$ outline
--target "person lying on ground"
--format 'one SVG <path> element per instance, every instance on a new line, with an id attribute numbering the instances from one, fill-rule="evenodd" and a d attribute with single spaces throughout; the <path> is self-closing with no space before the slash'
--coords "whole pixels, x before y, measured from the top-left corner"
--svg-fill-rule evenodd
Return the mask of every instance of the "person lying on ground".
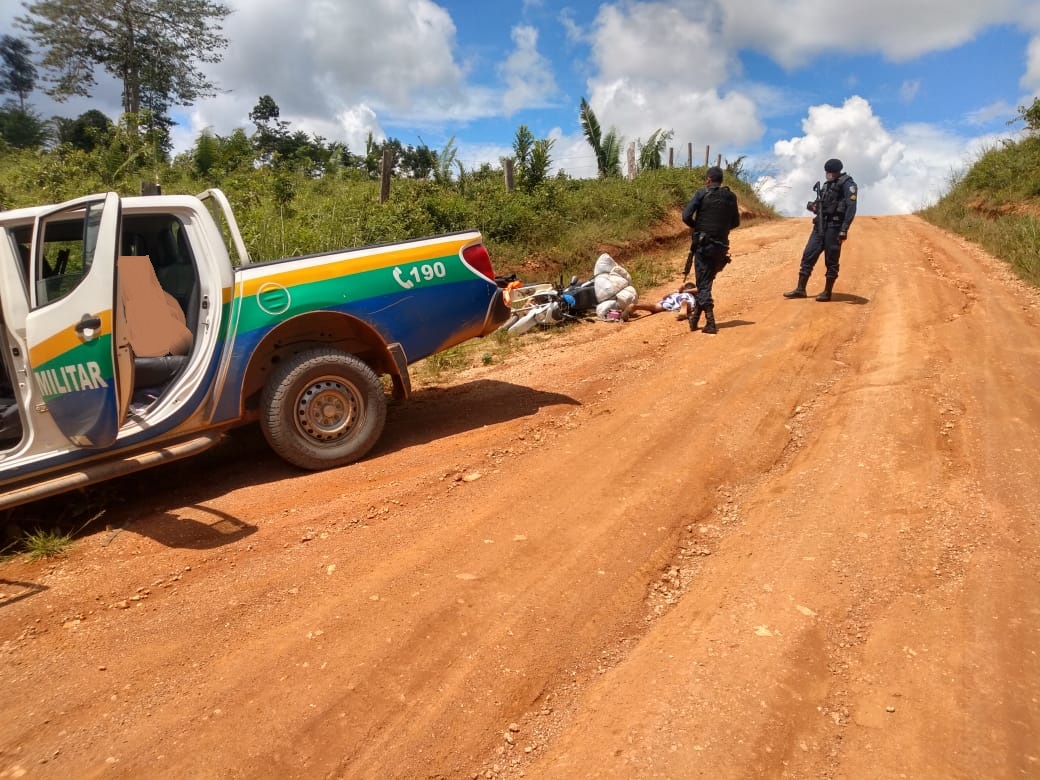
<path id="1" fill-rule="evenodd" d="M 683 320 L 688 319 L 691 309 L 695 302 L 696 287 L 694 283 L 687 282 L 676 292 L 670 293 L 657 303 L 651 304 L 642 304 L 638 303 L 630 304 L 623 309 L 621 317 L 622 321 L 628 321 L 635 311 L 643 311 L 653 314 L 668 311 L 677 312 L 677 320 Z"/>

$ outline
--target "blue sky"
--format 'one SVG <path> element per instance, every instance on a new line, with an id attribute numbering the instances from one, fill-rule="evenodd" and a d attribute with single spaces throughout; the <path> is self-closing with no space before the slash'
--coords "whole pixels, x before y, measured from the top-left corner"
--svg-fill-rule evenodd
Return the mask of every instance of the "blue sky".
<path id="1" fill-rule="evenodd" d="M 1024 0 L 877 0 L 861 4 L 800 0 L 661 0 L 654 2 L 515 0 L 294 0 L 224 0 L 235 11 L 224 23 L 230 44 L 222 62 L 206 69 L 225 92 L 177 113 L 176 148 L 187 149 L 204 127 L 225 135 L 237 126 L 253 130 L 247 115 L 262 94 L 271 95 L 291 125 L 362 150 L 367 133 L 440 149 L 453 137 L 466 168 L 507 156 L 518 125 L 553 141 L 553 163 L 575 177 L 593 175 L 596 167 L 577 118 L 580 99 L 588 98 L 601 124 L 637 144 L 659 128 L 672 131 L 676 163 L 685 163 L 690 142 L 695 163 L 703 162 L 706 145 L 729 161 L 742 156 L 763 197 L 785 213 L 799 216 L 827 157 L 840 157 L 861 187 L 861 214 L 905 213 L 935 200 L 980 151 L 1021 130 L 1007 123 L 1040 92 L 1040 1 Z M 91 107 L 118 116 L 119 85 L 103 77 L 93 98 L 55 106 L 38 90 L 30 100 L 40 114 L 74 116 Z M 22 35 L 9 21 L 22 11 L 19 0 L 0 0 L 0 32 Z"/>

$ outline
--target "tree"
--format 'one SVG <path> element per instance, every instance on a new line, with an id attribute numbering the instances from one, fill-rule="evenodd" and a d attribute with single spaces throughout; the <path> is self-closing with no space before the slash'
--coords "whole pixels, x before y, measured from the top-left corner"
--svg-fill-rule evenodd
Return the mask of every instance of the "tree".
<path id="1" fill-rule="evenodd" d="M 25 111 L 25 99 L 35 86 L 37 75 L 37 71 L 30 58 L 31 51 L 28 45 L 22 40 L 9 35 L 3 35 L 0 39 L 0 59 L 2 63 L 0 70 L 0 93 L 11 93 L 18 96 L 20 109 Z"/>
<path id="2" fill-rule="evenodd" d="M 49 139 L 48 124 L 30 109 L 22 109 L 12 100 L 8 100 L 0 109 L 0 138 L 13 148 L 41 148 Z"/>
<path id="3" fill-rule="evenodd" d="M 599 177 L 617 177 L 621 175 L 621 151 L 623 140 L 613 127 L 603 136 L 600 124 L 587 101 L 584 97 L 580 105 L 580 120 L 585 137 L 592 147 L 596 157 Z"/>
<path id="4" fill-rule="evenodd" d="M 404 152 L 402 144 L 399 139 L 389 138 L 381 143 L 375 141 L 371 131 L 366 139 L 366 152 L 364 160 L 364 167 L 371 179 L 379 179 L 382 171 L 382 158 L 385 149 L 390 151 L 390 169 L 392 174 L 398 172 Z"/>
<path id="5" fill-rule="evenodd" d="M 602 144 L 602 153 L 603 163 L 600 174 L 604 177 L 616 178 L 621 176 L 621 155 L 623 144 L 623 137 L 619 135 L 615 129 L 611 128 L 603 139 Z"/>
<path id="6" fill-rule="evenodd" d="M 547 178 L 552 161 L 550 153 L 555 139 L 537 139 L 533 146 L 529 166 L 526 172 L 525 185 L 528 189 L 533 189 Z"/>
<path id="7" fill-rule="evenodd" d="M 1040 98 L 1034 98 L 1033 103 L 1029 106 L 1018 106 L 1018 116 L 1008 124 L 1018 121 L 1024 121 L 1028 132 L 1035 133 L 1040 132 Z"/>
<path id="8" fill-rule="evenodd" d="M 447 142 L 442 150 L 436 155 L 436 164 L 433 172 L 435 181 L 440 184 L 446 184 L 451 181 L 452 167 L 457 161 L 457 148 L 455 144 L 455 136 L 452 136 Z M 461 161 L 459 162 L 460 174 L 460 180 L 463 173 Z"/>
<path id="9" fill-rule="evenodd" d="M 513 144 L 514 156 L 514 168 L 519 186 L 525 191 L 530 192 L 547 177 L 551 162 L 550 151 L 554 142 L 550 139 L 536 139 L 526 125 L 520 125 L 517 129 Z"/>
<path id="10" fill-rule="evenodd" d="M 530 164 L 532 151 L 534 146 L 535 138 L 527 126 L 522 124 L 518 128 L 515 135 L 513 144 L 514 158 L 514 169 L 518 180 L 522 182 L 526 172 Z"/>
<path id="11" fill-rule="evenodd" d="M 210 128 L 205 128 L 200 134 L 196 142 L 192 155 L 195 170 L 201 177 L 206 178 L 219 166 L 221 154 L 221 143 Z"/>
<path id="12" fill-rule="evenodd" d="M 288 135 L 288 123 L 280 120 L 280 110 L 273 98 L 269 95 L 264 95 L 259 98 L 258 102 L 250 112 L 249 118 L 256 126 L 257 130 L 253 137 L 253 141 L 256 148 L 258 158 L 262 164 L 271 165 L 275 162 L 279 149 Z"/>
<path id="13" fill-rule="evenodd" d="M 96 109 L 90 109 L 75 119 L 56 117 L 52 120 L 55 131 L 57 144 L 67 143 L 76 148 L 86 152 L 91 152 L 96 148 L 107 144 L 115 128 L 111 120 L 103 113 Z"/>
<path id="14" fill-rule="evenodd" d="M 732 162 L 726 159 L 725 170 L 727 178 L 744 181 L 750 184 L 750 178 L 744 164 L 746 156 L 742 155 Z"/>
<path id="15" fill-rule="evenodd" d="M 339 163 L 343 168 L 354 171 L 365 170 L 365 159 L 363 156 L 354 154 L 345 143 L 338 147 L 339 159 Z"/>
<path id="16" fill-rule="evenodd" d="M 414 148 L 411 144 L 402 152 L 401 161 L 401 171 L 416 179 L 428 179 L 437 166 L 437 152 L 429 148 L 424 142 Z"/>
<path id="17" fill-rule="evenodd" d="M 99 67 L 123 83 L 123 113 L 138 114 L 144 107 L 163 117 L 169 105 L 190 105 L 197 99 L 214 95 L 216 87 L 198 68 L 198 64 L 219 62 L 228 40 L 221 34 L 221 21 L 232 11 L 223 3 L 205 0 L 38 0 L 24 4 L 29 15 L 16 18 L 16 24 L 26 30 L 45 51 L 42 64 L 52 83 L 48 94 L 59 100 L 76 95 L 89 97 L 91 88 L 96 85 L 94 70 Z"/>
<path id="18" fill-rule="evenodd" d="M 668 142 L 673 136 L 673 131 L 664 131 L 659 128 L 652 133 L 645 145 L 640 142 L 639 171 L 656 170 L 662 167 L 662 157 Z"/>
<path id="19" fill-rule="evenodd" d="M 253 148 L 243 128 L 235 128 L 230 135 L 225 137 L 217 136 L 220 146 L 220 168 L 226 173 L 239 169 L 247 170 L 252 168 L 254 161 Z"/>

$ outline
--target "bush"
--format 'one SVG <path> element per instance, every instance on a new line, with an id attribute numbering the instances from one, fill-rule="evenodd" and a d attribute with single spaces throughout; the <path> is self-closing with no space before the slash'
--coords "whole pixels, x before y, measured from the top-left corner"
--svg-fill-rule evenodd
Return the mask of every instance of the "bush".
<path id="1" fill-rule="evenodd" d="M 1035 284 L 1040 284 L 1040 137 L 1033 135 L 1016 142 L 1008 141 L 985 151 L 963 176 L 951 182 L 949 191 L 934 205 L 919 212 L 922 217 L 938 225 L 979 243 L 993 254 L 1006 260 L 1022 278 Z"/>
<path id="2" fill-rule="evenodd" d="M 531 259 L 552 275 L 587 274 L 603 245 L 620 246 L 640 238 L 669 211 L 679 208 L 703 182 L 703 168 L 650 170 L 633 179 L 576 180 L 561 176 L 546 179 L 527 191 L 506 192 L 501 172 L 487 165 L 457 181 L 393 179 L 388 203 L 379 204 L 379 182 L 357 177 L 354 171 L 338 168 L 317 179 L 297 170 L 236 165 L 219 158 L 204 166 L 187 154 L 160 165 L 159 176 L 165 194 L 196 193 L 218 185 L 228 196 L 253 262 L 475 228 L 481 230 L 498 269 L 523 268 Z M 114 142 L 88 152 L 65 145 L 50 151 L 0 149 L 1 194 L 6 208 L 58 202 L 89 193 L 113 189 L 124 195 L 138 195 L 142 179 L 155 179 L 155 168 Z M 732 179 L 727 182 L 745 202 L 768 213 L 744 182 Z"/>

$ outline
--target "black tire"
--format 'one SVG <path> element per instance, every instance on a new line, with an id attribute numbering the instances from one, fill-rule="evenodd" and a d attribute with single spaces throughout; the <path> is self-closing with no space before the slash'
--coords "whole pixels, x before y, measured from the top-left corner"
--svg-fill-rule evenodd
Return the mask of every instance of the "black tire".
<path id="1" fill-rule="evenodd" d="M 386 399 L 380 379 L 368 365 L 353 355 L 328 348 L 315 348 L 292 356 L 277 367 L 262 391 L 260 422 L 263 434 L 274 451 L 289 463 L 308 470 L 321 470 L 344 465 L 360 459 L 375 445 L 381 434 L 386 420 Z"/>

